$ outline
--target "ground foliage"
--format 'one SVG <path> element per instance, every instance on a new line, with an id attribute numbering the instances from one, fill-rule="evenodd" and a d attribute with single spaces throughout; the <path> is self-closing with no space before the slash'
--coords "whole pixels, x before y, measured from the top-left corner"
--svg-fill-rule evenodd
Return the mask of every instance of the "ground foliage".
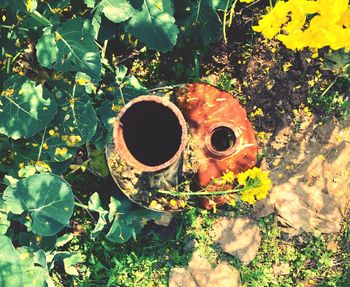
<path id="1" fill-rule="evenodd" d="M 295 52 L 289 51 L 276 40 L 266 41 L 251 28 L 275 1 L 257 1 L 251 4 L 222 0 L 186 0 L 182 1 L 90 0 L 70 1 L 0 0 L 0 172 L 1 177 L 0 220 L 0 278 L 4 286 L 167 286 L 167 275 L 170 267 L 187 265 L 191 242 L 198 241 L 201 251 L 216 260 L 225 259 L 238 268 L 246 286 L 349 286 L 350 231 L 346 222 L 339 237 L 305 235 L 293 240 L 285 240 L 273 215 L 259 221 L 263 236 L 263 243 L 257 258 L 248 266 L 243 266 L 235 259 L 224 254 L 213 244 L 207 231 L 216 215 L 195 209 L 177 215 L 171 226 L 162 228 L 149 224 L 142 230 L 147 221 L 159 215 L 134 206 L 118 192 L 109 177 L 103 160 L 104 148 L 111 140 L 113 118 L 122 105 L 136 96 L 166 87 L 168 93 L 173 85 L 200 80 L 214 84 L 238 96 L 245 105 L 255 126 L 261 146 L 265 146 L 276 127 L 275 122 L 291 123 L 296 130 L 299 123 L 290 121 L 294 113 L 315 114 L 319 122 L 333 116 L 341 118 L 349 116 L 349 54 L 341 50 L 330 53 L 328 47 L 315 51 L 300 48 Z M 251 207 L 244 202 L 217 212 L 223 215 L 251 214 Z M 290 273 L 284 276 L 273 274 L 273 265 L 281 262 L 290 263 Z M 261 147 L 259 157 L 263 159 L 267 152 Z M 335 242 L 336 248 L 330 248 L 329 242 Z"/>

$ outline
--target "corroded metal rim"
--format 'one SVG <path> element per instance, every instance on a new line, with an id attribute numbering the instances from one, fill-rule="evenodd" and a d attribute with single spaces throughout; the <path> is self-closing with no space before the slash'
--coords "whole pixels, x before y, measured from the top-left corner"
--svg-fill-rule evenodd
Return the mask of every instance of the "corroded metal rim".
<path id="1" fill-rule="evenodd" d="M 177 161 L 180 157 L 186 145 L 187 129 L 187 125 L 185 120 L 181 112 L 177 106 L 168 100 L 164 98 L 158 96 L 150 95 L 138 97 L 131 101 L 122 108 L 115 121 L 114 125 L 113 136 L 115 148 L 118 153 L 122 159 L 135 168 L 143 172 L 156 172 L 164 169 L 168 167 Z M 128 109 L 135 104 L 142 102 L 152 102 L 160 104 L 167 108 L 174 113 L 179 122 L 179 124 L 181 127 L 181 140 L 180 145 L 178 149 L 174 155 L 167 161 L 162 164 L 155 166 L 149 166 L 142 163 L 135 158 L 131 153 L 127 147 L 125 141 L 123 134 L 123 127 L 121 123 L 121 119 Z"/>
<path id="2" fill-rule="evenodd" d="M 211 126 L 205 136 L 205 145 L 209 152 L 215 156 L 220 157 L 227 157 L 234 153 L 236 151 L 236 147 L 240 145 L 240 140 L 239 131 L 234 126 L 227 122 L 220 122 Z M 229 129 L 234 133 L 235 137 L 235 143 L 227 149 L 222 151 L 219 151 L 214 148 L 211 141 L 212 136 L 216 129 L 221 127 L 225 127 Z"/>

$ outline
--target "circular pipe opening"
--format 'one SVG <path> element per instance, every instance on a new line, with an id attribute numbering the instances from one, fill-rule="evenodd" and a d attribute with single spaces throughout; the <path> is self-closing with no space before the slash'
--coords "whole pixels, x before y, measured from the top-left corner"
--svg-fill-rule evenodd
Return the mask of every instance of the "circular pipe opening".
<path id="1" fill-rule="evenodd" d="M 186 134 L 187 131 L 185 121 L 181 113 L 175 105 L 168 101 L 156 96 L 146 96 L 137 98 L 135 101 L 130 102 L 121 112 L 118 118 L 116 146 L 124 160 L 128 163 L 143 171 L 156 171 L 171 165 L 180 155 L 184 147 Z"/>
<path id="2" fill-rule="evenodd" d="M 237 136 L 237 132 L 233 126 L 229 123 L 224 122 L 220 122 L 213 125 L 209 128 L 205 136 L 205 144 L 207 149 L 211 154 L 213 156 L 220 157 L 224 157 L 229 156 L 234 152 L 239 141 L 239 139 Z"/>
<path id="3" fill-rule="evenodd" d="M 211 144 L 213 148 L 217 151 L 222 152 L 227 150 L 234 146 L 236 142 L 236 138 L 235 134 L 233 130 L 225 126 L 221 126 L 214 129 L 211 135 Z"/>

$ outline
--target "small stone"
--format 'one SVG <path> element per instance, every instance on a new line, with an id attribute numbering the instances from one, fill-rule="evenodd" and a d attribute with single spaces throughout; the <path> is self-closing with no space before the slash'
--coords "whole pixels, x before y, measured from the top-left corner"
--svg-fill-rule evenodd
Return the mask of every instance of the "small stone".
<path id="1" fill-rule="evenodd" d="M 191 273 L 187 270 L 184 268 L 174 268 L 170 271 L 169 276 L 169 287 L 197 287 L 196 283 L 195 282 L 191 276 Z"/>
<path id="2" fill-rule="evenodd" d="M 260 246 L 261 238 L 260 234 L 260 230 L 258 226 L 255 221 L 247 218 L 240 217 L 231 219 L 227 217 L 224 217 L 217 219 L 213 226 L 213 232 L 214 242 L 220 245 L 223 250 L 224 251 L 232 255 L 237 257 L 244 265 L 248 264 L 255 258 L 257 253 Z"/>
<path id="3" fill-rule="evenodd" d="M 135 178 L 135 174 L 128 170 L 126 170 L 122 172 L 121 175 L 122 177 L 127 179 L 131 179 Z"/>
<path id="4" fill-rule="evenodd" d="M 315 186 L 309 186 L 303 183 L 298 178 L 294 177 L 284 183 L 274 187 L 269 195 L 269 199 L 274 205 L 279 217 L 279 221 L 284 225 L 288 227 L 292 227 L 296 230 L 295 234 L 299 234 L 303 231 L 309 232 L 314 234 L 329 233 L 335 233 L 339 232 L 341 227 L 340 224 L 342 217 L 338 204 L 334 198 Z"/>
<path id="5" fill-rule="evenodd" d="M 191 274 L 194 280 L 199 287 L 206 287 L 209 279 L 209 276 L 213 269 L 211 265 L 208 260 L 202 257 L 201 256 L 198 251 L 195 251 L 190 262 L 188 267 Z"/>
<path id="6" fill-rule="evenodd" d="M 275 275 L 288 275 L 290 272 L 290 265 L 287 263 L 278 263 L 273 266 L 273 271 Z"/>
<path id="7" fill-rule="evenodd" d="M 214 269 L 208 260 L 202 257 L 198 251 L 195 251 L 189 264 L 187 268 L 174 268 L 170 271 L 169 276 L 169 287 L 242 287 L 241 283 L 240 276 L 239 272 L 235 268 L 231 266 L 226 262 L 221 262 Z"/>
<path id="8" fill-rule="evenodd" d="M 241 285 L 240 274 L 237 269 L 231 266 L 226 262 L 221 262 L 211 273 L 207 284 L 206 287 L 239 287 L 243 285 Z"/>
<path id="9" fill-rule="evenodd" d="M 154 220 L 154 223 L 158 225 L 167 226 L 169 226 L 170 223 L 173 218 L 173 214 L 170 212 L 164 212 L 160 217 Z"/>
<path id="10" fill-rule="evenodd" d="M 339 249 L 339 247 L 336 241 L 334 240 L 330 240 L 332 241 L 327 242 L 327 250 L 335 252 Z"/>

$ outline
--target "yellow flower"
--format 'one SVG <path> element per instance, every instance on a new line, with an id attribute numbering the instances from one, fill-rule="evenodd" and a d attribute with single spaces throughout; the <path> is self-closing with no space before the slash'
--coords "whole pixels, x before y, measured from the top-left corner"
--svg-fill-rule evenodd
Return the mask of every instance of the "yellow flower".
<path id="1" fill-rule="evenodd" d="M 6 89 L 1 92 L 1 96 L 10 97 L 12 97 L 15 92 L 15 90 L 11 88 L 10 89 Z"/>
<path id="2" fill-rule="evenodd" d="M 290 69 L 290 67 L 294 66 L 289 62 L 286 62 L 283 66 L 283 71 L 286 72 Z"/>
<path id="3" fill-rule="evenodd" d="M 250 204 L 254 204 L 258 200 L 265 199 L 268 194 L 268 192 L 271 186 L 271 181 L 269 177 L 269 172 L 264 171 L 260 168 L 255 167 L 237 175 L 237 180 L 238 184 L 244 188 L 240 193 L 240 198 L 241 200 Z"/>
<path id="4" fill-rule="evenodd" d="M 318 49 L 328 46 L 334 50 L 345 48 L 346 51 L 350 50 L 350 10 L 348 0 L 338 0 L 334 1 L 322 0 L 308 1 L 310 0 L 291 0 L 287 1 L 278 1 L 275 6 L 267 15 L 263 15 L 259 21 L 257 26 L 253 26 L 253 30 L 257 32 L 261 32 L 265 38 L 270 39 L 275 37 L 279 40 L 288 48 L 294 50 L 301 50 L 306 47 L 313 49 Z M 312 19 L 307 24 L 307 18 Z M 318 55 L 314 53 L 314 56 Z"/>
<path id="5" fill-rule="evenodd" d="M 240 0 L 240 2 L 245 3 L 252 3 L 257 0 Z"/>
<path id="6" fill-rule="evenodd" d="M 253 118 L 257 116 L 264 116 L 264 113 L 262 109 L 261 108 L 257 108 L 255 111 L 250 113 L 250 117 Z"/>
<path id="7" fill-rule="evenodd" d="M 62 135 L 62 140 L 66 142 L 67 146 L 72 147 L 76 146 L 78 143 L 82 141 L 82 140 L 81 136 L 77 135 Z"/>
<path id="8" fill-rule="evenodd" d="M 90 81 L 87 79 L 81 78 L 77 78 L 76 81 L 77 84 L 80 85 L 85 85 L 89 83 Z"/>
<path id="9" fill-rule="evenodd" d="M 55 155 L 58 156 L 64 156 L 66 153 L 67 155 L 68 149 L 64 147 L 62 148 L 57 147 L 55 150 Z"/>
<path id="10" fill-rule="evenodd" d="M 56 42 L 62 39 L 62 35 L 60 33 L 56 32 L 55 33 L 55 40 Z"/>
<path id="11" fill-rule="evenodd" d="M 58 129 L 56 126 L 54 129 L 50 129 L 49 132 L 48 132 L 51 137 L 55 138 L 59 137 Z"/>
<path id="12" fill-rule="evenodd" d="M 40 168 L 41 168 L 46 171 L 50 172 L 52 171 L 49 165 L 46 163 L 42 161 L 36 161 L 35 163 L 35 167 Z"/>

